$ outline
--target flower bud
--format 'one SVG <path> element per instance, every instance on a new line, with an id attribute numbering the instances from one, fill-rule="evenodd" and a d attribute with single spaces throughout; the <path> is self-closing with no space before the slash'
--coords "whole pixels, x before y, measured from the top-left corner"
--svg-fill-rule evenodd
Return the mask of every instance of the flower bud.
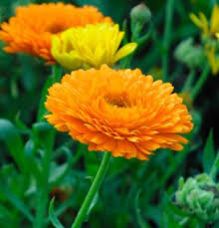
<path id="1" fill-rule="evenodd" d="M 205 54 L 202 46 L 196 46 L 193 44 L 193 40 L 192 38 L 188 38 L 180 43 L 177 47 L 174 54 L 176 59 L 181 62 L 188 66 L 190 68 L 194 68 L 202 66 L 204 62 L 205 58 Z"/>
<path id="2" fill-rule="evenodd" d="M 151 17 L 151 13 L 148 7 L 143 3 L 140 4 L 136 6 L 132 9 L 130 14 L 131 16 L 131 20 L 135 23 L 139 23 L 144 24 L 150 21 Z"/>
<path id="3" fill-rule="evenodd" d="M 149 37 L 151 33 L 151 25 L 150 21 L 151 17 L 151 13 L 149 9 L 145 4 L 142 3 L 136 6 L 132 9 L 130 14 L 131 18 L 131 34 L 132 32 L 131 40 L 138 43 L 140 45 L 146 42 Z"/>
<path id="4" fill-rule="evenodd" d="M 175 194 L 176 204 L 181 207 L 185 211 L 196 216 L 200 219 L 206 222 L 212 222 L 219 219 L 219 185 L 214 182 L 206 173 L 195 176 L 194 178 L 188 178 L 185 182 L 183 178 L 180 178 L 179 183 L 179 188 Z"/>

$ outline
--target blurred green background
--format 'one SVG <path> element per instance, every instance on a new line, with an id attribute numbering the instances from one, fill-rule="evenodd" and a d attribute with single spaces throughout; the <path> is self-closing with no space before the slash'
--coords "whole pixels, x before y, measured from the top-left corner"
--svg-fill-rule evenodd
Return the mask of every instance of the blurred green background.
<path id="1" fill-rule="evenodd" d="M 192 110 L 195 127 L 192 140 L 183 153 L 177 154 L 167 151 L 158 151 L 149 162 L 142 162 L 134 160 L 113 159 L 108 176 L 101 189 L 98 202 L 94 205 L 94 209 L 85 227 L 181 227 L 180 222 L 185 215 L 171 203 L 172 197 L 177 185 L 178 178 L 182 176 L 187 177 L 203 171 L 203 151 L 209 132 L 213 128 L 215 149 L 219 144 L 218 122 L 219 112 L 219 92 L 218 88 L 219 76 L 210 76 L 207 82 L 191 110 Z M 2 51 L 3 43 L 0 43 L 0 117 L 11 121 L 18 130 L 27 149 L 29 145 L 28 141 L 36 119 L 37 110 L 43 85 L 52 70 L 38 59 L 21 54 L 11 55 Z M 62 221 L 68 228 L 84 197 L 91 182 L 91 178 L 97 170 L 100 159 L 100 155 L 88 153 L 86 147 L 75 143 L 66 135 L 58 134 L 54 154 L 51 178 L 55 180 L 50 187 L 50 200 L 55 194 L 57 213 Z M 0 150 L 0 227 L 31 227 L 26 210 L 26 206 L 30 212 L 34 214 L 36 187 L 36 183 L 31 178 L 25 186 L 20 186 L 23 182 L 23 176 L 14 162 L 6 144 L 2 143 Z M 188 69 L 174 58 L 173 54 L 177 44 L 192 35 L 199 43 L 199 31 L 189 19 L 189 13 L 202 11 L 209 16 L 212 8 L 216 1 L 196 0 L 177 0 L 174 5 L 174 19 L 172 23 L 171 46 L 169 55 L 170 59 L 170 80 L 178 91 L 188 74 Z M 150 9 L 152 13 L 152 21 L 154 28 L 153 34 L 146 44 L 137 51 L 132 63 L 132 68 L 139 67 L 145 73 L 151 72 L 155 78 L 161 78 L 162 72 L 161 60 L 163 52 L 162 48 L 164 28 L 166 1 L 158 0 L 149 0 L 144 2 Z M 110 16 L 122 26 L 125 20 L 130 24 L 130 9 L 143 1 L 132 0 L 77 0 L 73 1 L 61 1 L 75 4 L 79 6 L 87 4 L 95 5 L 106 15 Z M 34 1 L 22 0 L 18 1 L 0 0 L 0 22 L 5 21 L 12 15 L 17 6 L 31 3 L 54 2 L 58 1 Z M 74 150 L 79 154 L 71 168 L 66 172 L 64 177 L 57 176 L 68 160 L 75 156 Z M 0 125 L 0 134 L 7 134 Z M 200 75 L 201 69 L 197 69 L 196 78 Z M 196 227 L 191 225 L 186 227 Z"/>

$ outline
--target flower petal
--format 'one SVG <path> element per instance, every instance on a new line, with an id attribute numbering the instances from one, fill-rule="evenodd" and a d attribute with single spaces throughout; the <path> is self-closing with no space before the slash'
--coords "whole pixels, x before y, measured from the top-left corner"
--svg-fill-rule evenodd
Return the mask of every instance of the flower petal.
<path id="1" fill-rule="evenodd" d="M 119 49 L 114 58 L 113 62 L 115 62 L 128 55 L 134 51 L 137 47 L 137 44 L 133 42 L 134 43 L 129 43 L 124 46 L 123 47 Z"/>

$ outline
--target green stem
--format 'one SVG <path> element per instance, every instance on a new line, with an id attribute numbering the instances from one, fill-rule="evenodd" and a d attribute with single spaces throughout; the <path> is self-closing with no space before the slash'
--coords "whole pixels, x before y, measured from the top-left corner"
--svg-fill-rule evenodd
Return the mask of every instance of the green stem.
<path id="1" fill-rule="evenodd" d="M 50 186 L 49 183 L 50 167 L 52 155 L 52 150 L 54 145 L 55 137 L 55 133 L 54 129 L 51 129 L 51 130 L 47 135 L 48 138 L 44 140 L 46 141 L 41 142 L 44 152 L 42 162 L 42 175 L 40 179 L 37 184 L 37 191 L 38 193 L 37 198 L 38 196 L 37 201 L 36 216 L 34 222 L 34 228 L 40 228 L 45 227 L 46 215 L 47 208 L 49 197 Z"/>
<path id="2" fill-rule="evenodd" d="M 57 65 L 53 65 L 52 68 L 52 73 L 47 79 L 43 87 L 40 100 L 38 112 L 37 116 L 37 120 L 38 122 L 44 120 L 44 116 L 46 113 L 45 103 L 47 94 L 48 94 L 48 90 L 51 85 L 58 81 L 59 81 L 60 77 L 62 72 L 60 67 Z"/>
<path id="3" fill-rule="evenodd" d="M 189 91 L 194 81 L 195 75 L 195 69 L 191 69 L 191 70 L 188 76 L 182 89 L 182 92 Z"/>
<path id="4" fill-rule="evenodd" d="M 167 4 L 166 5 L 166 13 L 165 28 L 163 42 L 163 52 L 164 50 L 162 57 L 162 61 L 163 75 L 163 79 L 164 81 L 168 81 L 168 75 L 169 55 L 169 51 L 171 40 L 171 34 L 172 26 L 173 14 L 174 4 L 174 0 L 168 0 Z"/>
<path id="5" fill-rule="evenodd" d="M 57 65 L 53 65 L 52 68 L 52 75 L 51 76 L 53 80 L 53 83 L 57 82 L 60 78 L 61 72 L 62 74 L 62 69 Z"/>
<path id="6" fill-rule="evenodd" d="M 90 188 L 87 194 L 81 207 L 80 208 L 78 213 L 71 227 L 72 228 L 80 228 L 86 217 L 90 208 L 90 206 L 92 203 L 98 191 L 106 173 L 111 156 L 112 155 L 108 152 L 105 152 L 105 153 L 102 160 L 96 175 Z"/>
<path id="7" fill-rule="evenodd" d="M 204 69 L 200 77 L 199 78 L 199 79 L 195 85 L 191 92 L 191 98 L 193 102 L 197 97 L 201 90 L 208 77 L 210 72 L 210 68 L 208 64 L 207 64 Z"/>
<path id="8" fill-rule="evenodd" d="M 36 181 L 38 181 L 37 185 L 38 191 L 37 197 L 36 216 L 34 222 L 34 228 L 41 228 L 45 226 L 45 220 L 46 222 L 45 216 L 46 214 L 49 197 L 50 186 L 49 185 L 49 177 L 51 160 L 52 154 L 52 150 L 55 138 L 55 133 L 53 129 L 52 129 L 50 133 L 51 134 L 47 134 L 48 140 L 46 140 L 42 143 L 42 147 L 44 152 L 42 160 L 42 173 L 41 178 Z M 52 74 L 48 79 L 45 84 L 42 92 L 38 116 L 38 121 L 42 120 L 43 119 L 46 112 L 45 108 L 44 103 L 46 99 L 47 92 L 49 87 L 58 80 L 61 74 L 60 69 L 56 64 L 52 68 Z"/>
<path id="9" fill-rule="evenodd" d="M 50 165 L 52 150 L 50 149 L 46 151 L 45 152 L 43 160 L 43 179 L 41 183 L 38 183 L 38 196 L 36 216 L 34 223 L 34 228 L 41 228 L 45 226 L 44 221 L 45 223 L 46 218 L 45 218 L 47 207 L 49 195 L 49 177 Z"/>
<path id="10" fill-rule="evenodd" d="M 213 165 L 210 171 L 210 177 L 214 180 L 216 177 L 219 167 L 219 153 L 218 153 L 215 160 Z"/>

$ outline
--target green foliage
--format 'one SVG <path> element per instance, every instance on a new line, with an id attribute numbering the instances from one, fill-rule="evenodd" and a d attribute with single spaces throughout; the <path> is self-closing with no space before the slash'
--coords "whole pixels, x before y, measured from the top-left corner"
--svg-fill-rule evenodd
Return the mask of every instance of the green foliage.
<path id="1" fill-rule="evenodd" d="M 20 169 L 21 170 L 25 173 L 25 167 L 26 165 L 25 158 L 23 150 L 23 145 L 22 140 L 17 130 L 14 126 L 10 121 L 4 119 L 0 119 L 0 139 L 6 143 L 8 150 Z"/>
<path id="2" fill-rule="evenodd" d="M 210 173 L 211 168 L 213 165 L 215 158 L 214 139 L 213 141 L 213 131 L 211 130 L 206 141 L 203 153 L 203 168 L 206 173 Z"/>
<path id="3" fill-rule="evenodd" d="M 47 92 L 49 86 L 58 81 L 63 73 L 57 66 L 52 70 L 41 61 L 33 57 L 21 54 L 15 55 L 5 53 L 2 49 L 4 44 L 0 42 L 0 111 L 1 115 L 0 126 L 1 157 L 0 162 L 0 227 L 8 228 L 29 227 L 54 227 L 58 228 L 69 227 L 76 215 L 101 162 L 101 153 L 89 152 L 86 146 L 72 140 L 67 134 L 57 132 L 43 119 L 46 112 L 44 103 Z M 105 180 L 92 207 L 86 227 L 116 227 L 120 228 L 133 227 L 147 228 L 152 227 L 170 228 L 185 227 L 205 227 L 203 223 L 175 203 L 174 194 L 180 176 L 187 178 L 203 172 L 214 176 L 213 181 L 217 182 L 217 172 L 219 168 L 219 160 L 217 155 L 218 141 L 218 132 L 214 128 L 218 120 L 218 108 L 219 102 L 218 77 L 209 77 L 205 87 L 194 102 L 184 99 L 188 103 L 193 117 L 194 128 L 192 133 L 187 136 L 189 143 L 185 146 L 183 151 L 177 153 L 165 150 L 156 151 L 149 161 L 144 162 L 133 159 L 113 158 Z M 197 68 L 197 64 L 203 65 L 202 48 L 197 45 L 198 35 L 198 30 L 189 19 L 189 13 L 203 11 L 206 15 L 210 15 L 211 9 L 215 1 L 198 0 L 174 1 L 174 8 L 170 10 L 166 5 L 167 1 L 155 0 L 144 1 L 151 13 L 151 20 L 140 29 L 142 41 L 132 59 L 126 59 L 120 66 L 124 66 L 130 63 L 132 68 L 139 67 L 146 73 L 154 72 L 153 77 L 162 79 L 165 72 L 168 80 L 173 83 L 176 92 L 181 91 L 188 75 L 193 75 L 185 91 L 189 97 L 194 81 L 198 80 L 201 74 L 201 67 Z M 132 34 L 130 14 L 131 9 L 142 1 L 135 0 L 112 0 L 108 1 L 94 0 L 61 1 L 80 5 L 91 4 L 96 6 L 106 15 L 110 16 L 126 30 L 127 34 L 125 38 L 127 42 L 136 38 L 136 34 Z M 0 0 L 0 22 L 5 21 L 12 15 L 17 6 L 31 3 L 58 2 L 47 0 Z M 176 48 L 184 39 L 188 42 L 185 50 L 180 53 L 180 62 L 173 56 Z M 166 15 L 166 11 L 170 12 L 169 26 L 164 37 Z M 202 207 L 209 199 L 211 193 L 203 196 Z M 188 68 L 184 66 L 181 62 L 193 67 L 194 72 L 188 72 Z M 216 221 L 212 226 L 219 227 Z M 189 36 L 194 38 L 188 41 Z"/>
<path id="4" fill-rule="evenodd" d="M 54 198 L 50 201 L 49 210 L 49 217 L 51 221 L 51 222 L 55 228 L 63 228 L 62 224 L 60 222 L 56 216 L 54 212 L 54 203 L 55 199 Z"/>
<path id="5" fill-rule="evenodd" d="M 185 182 L 182 177 L 179 181 L 179 187 L 176 193 L 176 202 L 179 206 L 192 215 L 194 215 L 200 220 L 207 222 L 212 222 L 219 219 L 219 196 L 218 198 L 219 190 L 219 185 L 214 182 L 211 177 L 206 174 L 200 174 L 193 178 L 188 178 Z"/>

